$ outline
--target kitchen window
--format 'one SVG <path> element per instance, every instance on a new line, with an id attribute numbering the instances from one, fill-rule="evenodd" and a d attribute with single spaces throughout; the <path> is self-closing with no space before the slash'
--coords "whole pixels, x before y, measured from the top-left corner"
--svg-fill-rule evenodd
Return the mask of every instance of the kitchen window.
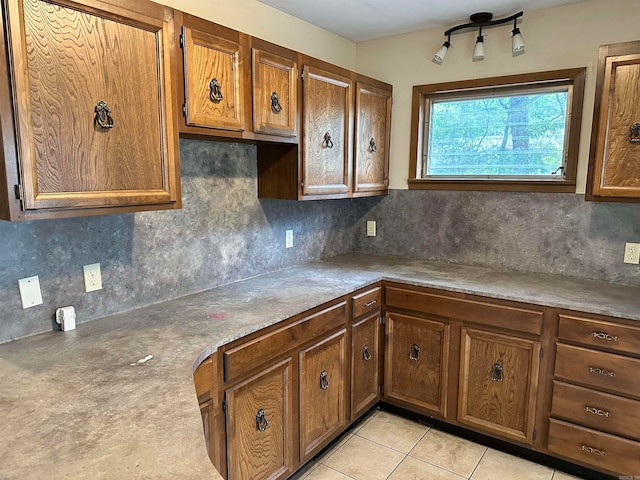
<path id="1" fill-rule="evenodd" d="M 567 70 L 419 86 L 414 87 L 409 189 L 440 189 L 574 192 L 585 73 L 583 68 Z"/>

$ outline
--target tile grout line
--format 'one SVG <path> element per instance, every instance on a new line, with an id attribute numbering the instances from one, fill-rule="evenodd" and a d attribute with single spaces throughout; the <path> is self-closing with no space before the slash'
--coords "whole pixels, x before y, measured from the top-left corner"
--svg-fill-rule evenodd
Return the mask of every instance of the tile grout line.
<path id="1" fill-rule="evenodd" d="M 471 479 L 475 473 L 478 467 L 484 458 L 484 457 L 489 449 L 489 448 L 485 446 L 485 450 L 482 455 L 480 459 L 474 468 L 471 474 L 468 478 L 470 480 L 472 480 Z"/>

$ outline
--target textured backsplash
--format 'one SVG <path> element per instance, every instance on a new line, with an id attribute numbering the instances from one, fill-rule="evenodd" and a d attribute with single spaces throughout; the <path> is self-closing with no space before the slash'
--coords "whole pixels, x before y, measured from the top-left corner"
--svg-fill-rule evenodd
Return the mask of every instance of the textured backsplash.
<path id="1" fill-rule="evenodd" d="M 394 190 L 375 205 L 361 220 L 356 232 L 365 232 L 365 220 L 377 220 L 378 236 L 370 238 L 360 235 L 355 236 L 355 249 L 362 252 L 379 253 L 431 260 L 479 265 L 514 270 L 556 274 L 640 285 L 640 266 L 623 264 L 624 242 L 640 242 L 640 204 L 585 202 L 583 195 L 548 193 L 421 191 Z"/>
<path id="2" fill-rule="evenodd" d="M 211 141 L 181 140 L 183 210 L 35 221 L 22 223 L 0 222 L 0 306 L 0 342 L 49 330 L 57 307 L 74 305 L 80 322 L 158 302 L 260 274 L 351 250 L 353 237 L 352 228 L 358 210 L 350 200 L 299 202 L 257 199 L 257 163 L 255 146 Z M 44 304 L 22 310 L 17 279 L 39 274 Z M 85 294 L 82 266 L 96 262 L 101 262 L 104 289 Z M 294 229 L 294 248 L 284 249 L 285 229 Z"/>

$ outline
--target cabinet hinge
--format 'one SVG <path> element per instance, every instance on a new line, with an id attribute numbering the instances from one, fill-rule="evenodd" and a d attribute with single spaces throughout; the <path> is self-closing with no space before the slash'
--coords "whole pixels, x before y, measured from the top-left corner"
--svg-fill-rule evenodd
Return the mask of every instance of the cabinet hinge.
<path id="1" fill-rule="evenodd" d="M 14 186 L 14 188 L 16 199 L 23 201 L 23 192 L 22 188 L 20 184 L 18 184 Z"/>
<path id="2" fill-rule="evenodd" d="M 380 394 L 384 394 L 384 386 L 382 383 L 379 388 L 379 392 Z"/>
<path id="3" fill-rule="evenodd" d="M 226 401 L 222 401 L 222 411 L 225 412 L 227 411 L 227 408 Z"/>
<path id="4" fill-rule="evenodd" d="M 537 435 L 537 431 L 535 429 L 533 432 L 532 439 L 535 440 Z"/>
<path id="5" fill-rule="evenodd" d="M 386 321 L 385 316 L 386 315 L 381 315 L 380 318 L 380 324 L 384 325 Z"/>
<path id="6" fill-rule="evenodd" d="M 539 358 L 543 358 L 543 348 L 540 348 L 539 357 Z"/>
<path id="7" fill-rule="evenodd" d="M 185 43 L 184 36 L 182 33 L 180 36 L 180 41 L 179 39 L 180 45 L 180 47 L 184 49 Z"/>
<path id="8" fill-rule="evenodd" d="M 182 107 L 183 114 L 186 118 L 187 114 L 187 105 L 185 102 Z"/>
<path id="9" fill-rule="evenodd" d="M 301 188 L 304 188 L 304 181 L 301 181 Z"/>

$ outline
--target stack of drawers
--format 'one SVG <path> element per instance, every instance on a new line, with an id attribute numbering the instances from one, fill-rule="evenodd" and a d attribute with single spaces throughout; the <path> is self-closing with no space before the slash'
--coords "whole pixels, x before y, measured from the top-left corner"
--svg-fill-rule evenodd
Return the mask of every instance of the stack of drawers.
<path id="1" fill-rule="evenodd" d="M 549 452 L 610 473 L 631 476 L 640 475 L 640 326 L 615 322 L 564 315 L 560 315 L 548 446 Z"/>

